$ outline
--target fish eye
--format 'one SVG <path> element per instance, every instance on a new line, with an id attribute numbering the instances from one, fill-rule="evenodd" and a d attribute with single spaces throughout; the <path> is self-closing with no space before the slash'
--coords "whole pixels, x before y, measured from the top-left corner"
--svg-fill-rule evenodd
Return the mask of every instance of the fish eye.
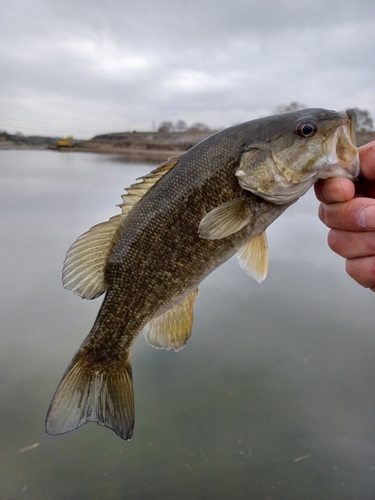
<path id="1" fill-rule="evenodd" d="M 313 122 L 304 122 L 298 124 L 296 130 L 297 135 L 303 138 L 308 138 L 314 136 L 317 130 L 317 125 Z"/>

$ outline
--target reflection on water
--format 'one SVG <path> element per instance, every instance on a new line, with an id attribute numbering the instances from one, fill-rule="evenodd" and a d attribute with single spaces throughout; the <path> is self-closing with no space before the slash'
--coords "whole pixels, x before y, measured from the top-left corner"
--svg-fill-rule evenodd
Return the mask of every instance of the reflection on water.
<path id="1" fill-rule="evenodd" d="M 44 417 L 53 393 L 69 361 L 92 326 L 101 301 L 84 301 L 61 287 L 61 268 L 66 250 L 76 237 L 93 225 L 117 214 L 123 188 L 152 168 L 146 164 L 129 163 L 111 156 L 33 151 L 0 151 L 1 257 L 1 318 L 0 381 L 1 421 L 0 451 L 1 467 L 0 498 L 51 499 L 91 498 L 220 499 L 373 499 L 375 490 L 375 333 L 374 296 L 345 276 L 343 261 L 329 251 L 325 243 L 326 231 L 316 216 L 317 204 L 311 192 L 286 212 L 268 231 L 271 253 L 270 276 L 260 285 L 250 279 L 232 259 L 204 281 L 196 307 L 193 335 L 186 348 L 178 354 L 153 350 L 140 335 L 133 350 L 133 370 L 136 400 L 136 424 L 134 441 L 124 442 L 110 431 L 92 424 L 60 437 L 44 436 Z"/>

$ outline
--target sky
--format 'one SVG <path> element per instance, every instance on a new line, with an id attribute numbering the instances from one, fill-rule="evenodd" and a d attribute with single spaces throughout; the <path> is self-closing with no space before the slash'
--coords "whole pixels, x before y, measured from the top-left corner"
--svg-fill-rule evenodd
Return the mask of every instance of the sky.
<path id="1" fill-rule="evenodd" d="M 88 0 L 1 0 L 0 33 L 0 129 L 12 133 L 20 132 L 26 135 L 74 136 L 83 139 L 110 132 L 155 130 L 161 122 L 183 120 L 189 125 L 200 122 L 217 129 L 274 113 L 277 106 L 297 101 L 308 107 L 321 107 L 340 110 L 355 107 L 368 110 L 375 120 L 375 0 L 313 0 Z"/>

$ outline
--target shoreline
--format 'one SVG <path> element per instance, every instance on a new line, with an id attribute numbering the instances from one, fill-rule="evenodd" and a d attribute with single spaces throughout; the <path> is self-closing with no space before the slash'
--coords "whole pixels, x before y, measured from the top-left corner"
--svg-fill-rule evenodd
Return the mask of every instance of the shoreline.
<path id="1" fill-rule="evenodd" d="M 171 157 L 185 152 L 190 149 L 202 140 L 210 136 L 215 132 L 191 135 L 173 134 L 168 138 L 159 136 L 155 139 L 155 135 L 143 133 L 131 134 L 117 134 L 110 135 L 111 140 L 104 136 L 98 137 L 67 148 L 58 148 L 49 144 L 36 144 L 18 143 L 11 140 L 0 141 L 0 150 L 39 150 L 37 151 L 45 150 L 54 151 L 57 153 L 67 153 L 72 152 L 117 155 L 141 161 L 157 162 L 161 163 Z M 370 132 L 357 132 L 357 146 L 359 147 L 375 140 L 375 131 Z M 122 141 L 118 140 L 118 136 L 126 136 L 127 141 Z M 113 140 L 114 135 L 116 136 L 116 140 Z"/>
<path id="2" fill-rule="evenodd" d="M 72 153 L 83 153 L 104 154 L 124 156 L 147 161 L 155 161 L 160 162 L 165 161 L 172 156 L 184 153 L 187 150 L 179 149 L 156 149 L 117 147 L 110 145 L 106 146 L 102 144 L 98 145 L 98 147 L 73 147 L 66 149 L 60 149 L 44 146 L 20 145 L 9 141 L 9 143 L 0 142 L 0 150 L 8 151 L 17 150 L 24 151 L 28 150 L 47 151 L 52 151 L 63 154 Z"/>

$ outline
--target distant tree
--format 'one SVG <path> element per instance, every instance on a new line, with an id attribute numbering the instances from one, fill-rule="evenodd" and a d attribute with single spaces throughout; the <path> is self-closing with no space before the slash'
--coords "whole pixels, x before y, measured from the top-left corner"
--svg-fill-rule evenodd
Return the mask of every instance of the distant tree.
<path id="1" fill-rule="evenodd" d="M 306 108 L 307 107 L 303 104 L 296 101 L 292 101 L 290 104 L 286 105 L 283 104 L 276 107 L 275 112 L 276 113 L 278 114 L 297 110 Z"/>
<path id="2" fill-rule="evenodd" d="M 203 123 L 198 122 L 196 123 L 195 123 L 187 129 L 191 132 L 209 132 L 210 130 L 210 129 L 207 125 Z"/>
<path id="3" fill-rule="evenodd" d="M 188 127 L 184 120 L 178 120 L 175 124 L 170 121 L 165 121 L 161 122 L 159 126 L 157 131 L 160 133 L 183 132 L 189 131 L 190 132 L 209 132 L 210 128 L 206 124 L 199 122 L 194 123 L 192 126 Z"/>
<path id="4" fill-rule="evenodd" d="M 187 125 L 185 121 L 183 120 L 178 120 L 176 124 L 173 126 L 173 130 L 176 132 L 185 132 L 187 129 Z"/>
<path id="5" fill-rule="evenodd" d="M 354 108 L 357 114 L 357 123 L 356 130 L 361 132 L 368 131 L 372 131 L 374 127 L 373 126 L 373 121 L 371 116 L 368 110 L 364 109 Z"/>
<path id="6" fill-rule="evenodd" d="M 164 121 L 163 123 L 162 121 L 158 128 L 158 132 L 161 133 L 169 133 L 171 132 L 173 127 L 173 123 L 169 121 Z"/>

